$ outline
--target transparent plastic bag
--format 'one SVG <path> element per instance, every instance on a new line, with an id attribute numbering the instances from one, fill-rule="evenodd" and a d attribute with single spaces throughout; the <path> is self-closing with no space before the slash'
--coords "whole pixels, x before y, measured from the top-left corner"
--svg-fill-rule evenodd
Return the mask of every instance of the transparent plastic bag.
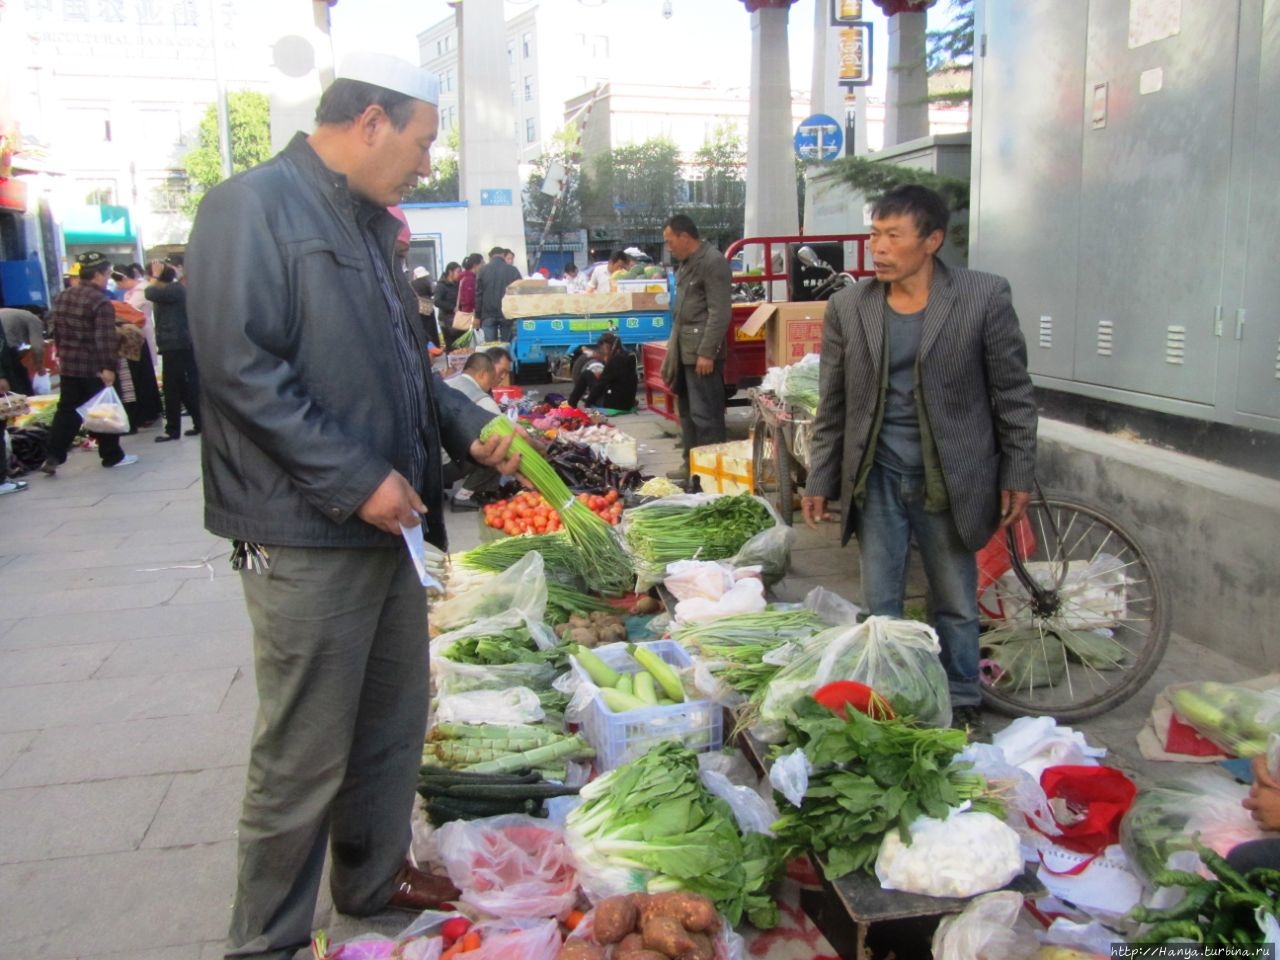
<path id="1" fill-rule="evenodd" d="M 771 682 L 761 707 L 757 736 L 776 743 L 795 703 L 833 680 L 853 680 L 867 684 L 888 701 L 897 716 L 910 717 L 924 724 L 945 727 L 951 722 L 951 709 L 947 678 L 938 656 L 940 649 L 936 633 L 927 624 L 873 615 L 859 625 L 828 629 L 805 642 L 803 652 L 782 669 Z"/>
<path id="2" fill-rule="evenodd" d="M 563 831 L 545 821 L 522 815 L 511 815 L 468 821 L 450 821 L 437 830 L 437 840 L 442 860 L 452 881 L 462 892 L 461 901 L 495 916 L 508 917 L 565 917 L 575 905 L 577 882 L 572 856 L 566 844 Z"/>
<path id="3" fill-rule="evenodd" d="M 931 944 L 934 960 L 1032 960 L 1039 952 L 1039 940 L 1028 930 L 1016 927 L 1023 905 L 1023 895 L 1010 891 L 998 891 L 975 898 L 959 915 L 944 918 L 939 924 Z"/>
<path id="4" fill-rule="evenodd" d="M 555 960 L 562 945 L 558 922 L 553 919 L 543 920 L 512 918 L 482 923 L 473 928 L 481 935 L 481 946 L 475 950 L 466 953 L 467 960 Z"/>
<path id="5" fill-rule="evenodd" d="M 476 689 L 465 692 L 441 695 L 433 713 L 433 722 L 515 725 L 536 723 L 544 719 L 545 714 L 537 694 L 527 686 L 512 686 L 496 689 Z"/>
<path id="6" fill-rule="evenodd" d="M 1266 836 L 1241 803 L 1248 795 L 1248 789 L 1214 770 L 1202 769 L 1193 774 L 1140 791 L 1121 820 L 1119 830 L 1120 843 L 1133 870 L 1147 882 L 1155 872 L 1167 868 L 1171 856 L 1194 855 L 1194 837 L 1199 836 L 1199 842 L 1225 857 L 1238 844 Z"/>
<path id="7" fill-rule="evenodd" d="M 424 911 L 392 939 L 376 934 L 363 934 L 339 944 L 329 945 L 323 955 L 323 960 L 438 960 L 442 951 L 442 940 L 436 934 L 440 926 L 447 920 L 458 914 L 438 911 Z"/>
<path id="8" fill-rule="evenodd" d="M 855 625 L 861 613 L 861 607 L 823 587 L 815 587 L 806 594 L 803 605 L 826 623 L 834 626 Z"/>
<path id="9" fill-rule="evenodd" d="M 459 662 L 450 657 L 451 648 L 468 638 L 500 633 L 514 629 L 526 629 L 538 650 L 550 650 L 562 642 L 545 623 L 527 618 L 521 609 L 513 609 L 499 615 L 479 620 L 434 638 L 430 643 L 431 675 L 437 691 L 441 696 L 485 689 L 503 689 L 510 686 L 526 686 L 535 690 L 544 689 L 550 684 L 557 671 L 550 664 L 543 662 L 521 662 L 506 664 L 475 664 Z"/>
<path id="10" fill-rule="evenodd" d="M 1017 832 L 1024 843 L 1034 848 L 1048 842 L 1045 837 L 1056 835 L 1059 831 L 1048 804 L 1048 800 L 1038 778 L 1009 763 L 1002 749 L 992 744 L 971 743 L 953 759 L 955 764 L 968 763 L 972 772 L 982 775 L 1005 799 L 1005 821 Z"/>
<path id="11" fill-rule="evenodd" d="M 540 622 L 544 621 L 547 602 L 547 591 L 544 560 L 539 552 L 531 551 L 505 571 L 494 576 L 480 579 L 473 588 L 435 604 L 430 612 L 433 625 L 444 630 L 452 630 L 478 620 L 517 610 L 529 621 Z"/>
<path id="12" fill-rule="evenodd" d="M 1068 727 L 1058 725 L 1052 717 L 1019 717 L 992 738 L 992 744 L 1001 749 L 1008 763 L 1025 771 L 1038 780 L 1044 769 L 1051 766 L 1083 766 L 1092 764 L 1106 755 L 1106 749 L 1090 747 L 1083 734 Z"/>
<path id="13" fill-rule="evenodd" d="M 779 582 L 786 576 L 790 563 L 791 551 L 797 536 L 795 529 L 784 524 L 779 524 L 757 534 L 746 541 L 730 562 L 734 567 L 760 566 L 763 582 L 770 587 Z"/>
<path id="14" fill-rule="evenodd" d="M 775 806 L 750 787 L 733 783 L 725 773 L 704 767 L 700 771 L 700 777 L 703 784 L 712 794 L 722 799 L 728 804 L 741 831 L 745 833 L 759 833 L 772 836 L 771 824 L 778 819 L 778 812 Z M 699 757 L 710 757 L 715 755 L 705 754 Z"/>
<path id="15" fill-rule="evenodd" d="M 84 428 L 87 432 L 103 434 L 127 434 L 130 428 L 128 415 L 123 403 L 113 387 L 108 386 L 77 408 L 77 414 L 82 418 Z"/>
<path id="16" fill-rule="evenodd" d="M 1172 687 L 1170 691 L 1171 702 L 1178 717 L 1221 748 L 1239 757 L 1252 757 L 1266 754 L 1268 738 L 1280 732 L 1280 688 L 1258 690 L 1244 685 L 1203 681 Z"/>
<path id="17" fill-rule="evenodd" d="M 875 863 L 875 872 L 883 888 L 931 896 L 950 897 L 968 897 L 1004 887 L 1023 871 L 1023 859 L 1018 834 L 992 814 L 965 810 L 966 804 L 943 819 L 919 817 L 909 827 L 909 842 L 904 841 L 899 829 L 891 830 L 885 837 Z"/>

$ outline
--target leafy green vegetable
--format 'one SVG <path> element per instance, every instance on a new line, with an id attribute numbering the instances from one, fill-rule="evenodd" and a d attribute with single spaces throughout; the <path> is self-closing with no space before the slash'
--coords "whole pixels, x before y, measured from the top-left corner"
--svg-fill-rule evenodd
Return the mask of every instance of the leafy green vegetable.
<path id="1" fill-rule="evenodd" d="M 967 765 L 951 762 L 968 741 L 963 731 L 915 726 L 900 719 L 876 721 L 852 709 L 845 720 L 812 701 L 797 705 L 795 719 L 787 726 L 814 767 L 800 808 L 790 807 L 772 826 L 788 857 L 811 850 L 819 859 L 826 877 L 834 880 L 856 870 L 871 871 L 885 833 L 897 827 L 908 837 L 910 824 L 921 815 L 940 819 L 967 798 L 976 808 L 1000 815 L 1003 807 L 988 794 L 985 778 L 965 772 Z"/>
<path id="2" fill-rule="evenodd" d="M 606 774 L 581 788 L 584 803 L 569 814 L 566 823 L 568 840 L 582 874 L 617 878 L 621 870 L 632 889 L 696 891 L 712 899 L 730 924 L 736 926 L 745 915 L 757 928 L 768 929 L 778 924 L 777 904 L 769 892 L 783 865 L 776 842 L 762 834 L 741 834 L 728 804 L 710 793 L 700 781 L 696 754 L 674 742 L 662 742 L 641 757 Z"/>
<path id="3" fill-rule="evenodd" d="M 760 501 L 748 494 L 718 497 L 696 506 L 654 502 L 629 511 L 625 534 L 628 545 L 637 562 L 650 575 L 660 578 L 668 563 L 688 559 L 716 560 L 731 557 L 753 536 L 774 525 L 774 518 Z"/>
<path id="4" fill-rule="evenodd" d="M 444 657 L 455 662 L 485 665 L 501 665 L 517 663 L 549 663 L 558 671 L 566 669 L 568 661 L 567 649 L 560 645 L 547 650 L 540 650 L 526 627 L 514 627 L 494 634 L 472 634 L 459 639 L 441 653 Z"/>

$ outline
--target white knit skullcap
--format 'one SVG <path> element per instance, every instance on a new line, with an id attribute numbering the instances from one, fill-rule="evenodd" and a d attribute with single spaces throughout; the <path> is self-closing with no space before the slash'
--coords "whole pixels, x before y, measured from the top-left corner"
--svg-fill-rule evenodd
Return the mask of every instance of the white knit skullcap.
<path id="1" fill-rule="evenodd" d="M 381 87 L 438 106 L 439 100 L 439 81 L 437 77 L 420 67 L 393 55 L 373 52 L 354 52 L 344 58 L 336 75 L 340 79 L 350 79 Z"/>

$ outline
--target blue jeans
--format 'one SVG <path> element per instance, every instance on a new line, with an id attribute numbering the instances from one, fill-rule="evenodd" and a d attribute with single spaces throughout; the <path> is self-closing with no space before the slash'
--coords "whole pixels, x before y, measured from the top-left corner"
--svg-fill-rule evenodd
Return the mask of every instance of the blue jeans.
<path id="1" fill-rule="evenodd" d="M 924 511 L 924 474 L 902 474 L 876 463 L 868 476 L 865 505 L 857 514 L 856 533 L 860 547 L 863 599 L 871 614 L 902 618 L 909 549 L 912 533 L 916 538 L 929 585 L 933 619 L 941 645 L 941 661 L 947 675 L 953 707 L 979 705 L 979 614 L 977 600 L 977 567 L 975 555 L 962 542 L 949 511 L 931 513 Z"/>

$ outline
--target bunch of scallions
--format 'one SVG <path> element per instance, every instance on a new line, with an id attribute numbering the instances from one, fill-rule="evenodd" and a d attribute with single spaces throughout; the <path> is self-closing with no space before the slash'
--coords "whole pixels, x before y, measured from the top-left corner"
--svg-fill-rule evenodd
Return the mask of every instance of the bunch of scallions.
<path id="1" fill-rule="evenodd" d="M 524 437 L 515 431 L 513 424 L 503 415 L 491 420 L 481 431 L 480 440 L 485 441 L 496 435 L 513 437 L 512 450 L 520 455 L 521 461 L 519 470 L 557 511 L 572 542 L 582 554 L 582 569 L 587 585 L 605 595 L 619 595 L 630 589 L 633 583 L 633 569 L 611 527 L 585 505 L 576 499 L 554 469 Z"/>
<path id="2" fill-rule="evenodd" d="M 660 579 L 669 563 L 685 559 L 716 560 L 732 557 L 751 537 L 775 525 L 774 517 L 760 500 L 747 493 L 717 497 L 695 506 L 657 501 L 628 511 L 625 527 L 627 543 L 635 557 Z"/>
<path id="3" fill-rule="evenodd" d="M 707 662 L 711 673 L 727 686 L 752 701 L 781 668 L 784 661 L 777 652 L 791 644 L 798 645 L 830 626 L 808 609 L 769 609 L 757 613 L 738 614 L 682 625 L 672 630 L 672 638 Z"/>

